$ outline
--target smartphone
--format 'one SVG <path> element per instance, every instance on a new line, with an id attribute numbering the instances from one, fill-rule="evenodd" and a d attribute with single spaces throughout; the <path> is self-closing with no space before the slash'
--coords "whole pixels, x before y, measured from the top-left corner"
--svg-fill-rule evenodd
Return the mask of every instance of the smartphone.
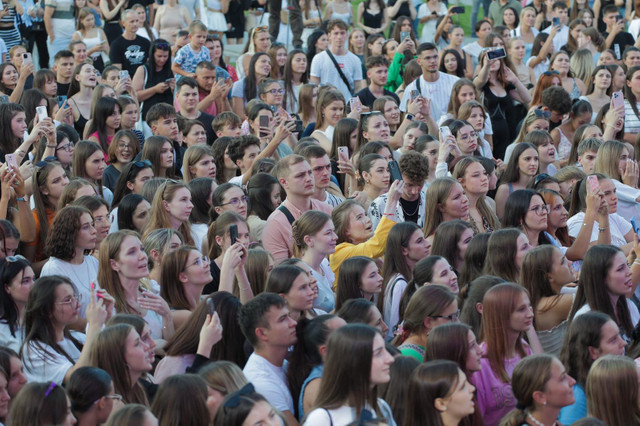
<path id="1" fill-rule="evenodd" d="M 129 72 L 126 70 L 122 70 L 120 71 L 119 72 L 119 76 L 120 80 L 122 80 L 128 78 L 129 78 Z"/>
<path id="2" fill-rule="evenodd" d="M 303 121 L 301 120 L 295 120 L 295 127 L 294 131 L 295 133 L 299 133 L 303 132 Z"/>
<path id="3" fill-rule="evenodd" d="M 591 175 L 587 177 L 587 182 L 589 186 L 591 192 L 594 193 L 598 191 L 599 187 L 599 182 L 597 176 L 593 175 Z"/>
<path id="4" fill-rule="evenodd" d="M 496 48 L 498 49 L 488 50 L 487 53 L 488 59 L 492 60 L 495 59 L 499 59 L 504 58 L 506 57 L 506 53 L 504 48 Z"/>
<path id="5" fill-rule="evenodd" d="M 440 132 L 441 138 L 443 141 L 448 137 L 452 135 L 452 134 L 448 126 L 443 126 L 439 128 Z"/>
<path id="6" fill-rule="evenodd" d="M 612 100 L 613 108 L 618 109 L 616 108 L 623 107 L 624 107 L 624 99 L 623 95 L 621 91 L 617 92 L 612 93 Z"/>
<path id="7" fill-rule="evenodd" d="M 411 100 L 415 100 L 420 94 L 418 90 L 411 90 L 410 95 L 411 96 Z"/>
<path id="8" fill-rule="evenodd" d="M 401 42 L 410 37 L 410 32 L 408 31 L 401 31 L 400 34 L 400 38 Z"/>
<path id="9" fill-rule="evenodd" d="M 45 106 L 37 106 L 36 108 L 36 112 L 38 116 L 38 118 L 40 122 L 47 118 L 48 118 L 47 107 Z"/>
<path id="10" fill-rule="evenodd" d="M 27 52 L 25 53 L 23 53 L 23 63 L 32 63 L 32 58 L 31 53 Z"/>
<path id="11" fill-rule="evenodd" d="M 6 154 L 5 156 L 5 160 L 8 167 L 15 169 L 13 170 L 18 170 L 18 166 L 17 159 L 15 154 Z"/>
<path id="12" fill-rule="evenodd" d="M 621 53 L 619 44 L 614 44 L 614 51 L 616 55 L 616 57 L 619 61 L 621 58 Z"/>
<path id="13" fill-rule="evenodd" d="M 67 100 L 67 96 L 65 95 L 59 95 L 58 97 L 57 95 L 57 100 L 59 108 L 62 108 L 65 103 Z"/>
<path id="14" fill-rule="evenodd" d="M 552 24 L 553 26 L 557 26 L 560 25 L 560 19 L 557 17 L 553 17 L 552 20 Z"/>
<path id="15" fill-rule="evenodd" d="M 361 102 L 359 98 L 360 97 L 353 97 L 349 99 L 350 106 L 350 110 L 353 111 L 360 111 L 362 106 Z"/>
<path id="16" fill-rule="evenodd" d="M 390 174 L 391 178 L 391 182 L 398 180 L 399 181 L 403 181 L 402 176 L 400 171 L 398 162 L 394 160 L 388 162 L 388 167 Z"/>
<path id="17" fill-rule="evenodd" d="M 211 297 L 210 297 L 208 298 L 207 298 L 206 302 L 208 313 L 208 314 L 212 316 L 214 315 L 216 311 L 215 309 L 215 305 Z"/>
<path id="18" fill-rule="evenodd" d="M 222 69 L 218 68 L 216 68 L 216 81 L 220 80 L 220 79 L 224 80 L 226 78 L 226 74 L 225 73 Z"/>
<path id="19" fill-rule="evenodd" d="M 166 85 L 167 84 L 170 84 L 173 80 L 173 78 L 169 78 L 165 80 Z"/>
<path id="20" fill-rule="evenodd" d="M 339 148 L 338 146 L 339 157 L 349 160 L 349 156 L 348 147 L 344 146 L 340 146 Z"/>
<path id="21" fill-rule="evenodd" d="M 231 224 L 233 225 L 230 225 L 229 229 L 231 244 L 232 245 L 236 243 L 238 236 L 238 228 L 236 224 Z"/>
<path id="22" fill-rule="evenodd" d="M 464 14 L 465 12 L 465 7 L 463 6 L 452 7 L 451 12 L 453 14 Z"/>
<path id="23" fill-rule="evenodd" d="M 9 96 L 7 95 L 1 95 L 0 98 L 0 103 L 4 104 L 5 103 L 9 103 Z"/>
<path id="24" fill-rule="evenodd" d="M 260 116 L 259 119 L 259 124 L 260 128 L 269 128 L 270 124 L 270 118 L 267 116 Z M 264 137 L 268 135 L 268 134 L 261 130 L 260 133 L 260 137 Z"/>

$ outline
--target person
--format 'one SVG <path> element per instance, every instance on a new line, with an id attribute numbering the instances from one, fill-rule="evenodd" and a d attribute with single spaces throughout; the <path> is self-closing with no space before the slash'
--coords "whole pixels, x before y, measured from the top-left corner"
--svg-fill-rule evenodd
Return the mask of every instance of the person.
<path id="1" fill-rule="evenodd" d="M 263 232 L 263 242 L 266 249 L 272 253 L 276 265 L 292 255 L 293 243 L 291 236 L 291 223 L 305 212 L 309 210 L 318 210 L 330 214 L 332 210 L 330 206 L 312 198 L 314 190 L 314 177 L 310 166 L 303 156 L 295 155 L 289 155 L 280 160 L 277 164 L 273 172 L 287 195 L 285 201 L 269 216 Z"/>
<path id="2" fill-rule="evenodd" d="M 78 424 L 83 425 L 95 425 L 104 424 L 113 410 L 121 403 L 121 396 L 115 393 L 112 379 L 107 372 L 99 368 L 87 366 L 77 369 L 70 377 L 67 386 L 67 392 L 71 405 L 73 414 L 78 420 Z"/>
<path id="3" fill-rule="evenodd" d="M 168 2 L 157 9 L 155 14 L 153 27 L 158 31 L 159 37 L 169 42 L 173 47 L 178 48 L 183 45 L 178 46 L 178 32 L 182 29 L 189 26 L 192 22 L 191 14 L 187 8 L 176 1 L 178 0 L 168 0 Z M 188 33 L 185 32 L 186 40 L 188 40 Z M 184 45 L 187 44 L 185 40 Z"/>
<path id="4" fill-rule="evenodd" d="M 235 363 L 228 361 L 217 361 L 208 364 L 200 369 L 198 373 L 207 383 L 209 393 L 209 397 L 207 403 L 211 415 L 214 419 L 218 412 L 222 407 L 223 401 L 226 395 L 232 394 L 246 386 L 248 383 L 240 368 Z"/>
<path id="5" fill-rule="evenodd" d="M 105 199 L 110 206 L 113 199 L 113 194 L 109 188 L 103 187 L 102 180 L 106 166 L 105 159 L 105 154 L 100 145 L 96 142 L 87 140 L 82 140 L 75 147 L 73 159 L 73 170 L 76 177 L 81 177 L 94 184 L 97 189 L 97 193 Z"/>
<path id="6" fill-rule="evenodd" d="M 417 79 L 405 88 L 400 104 L 400 110 L 407 113 L 408 103 L 411 98 L 412 90 L 417 90 L 420 95 L 431 100 L 430 109 L 432 117 L 440 117 L 446 113 L 454 83 L 459 79 L 458 77 L 438 71 L 438 48 L 432 43 L 427 42 L 419 45 L 417 50 L 418 62 L 422 70 L 422 76 Z"/>
<path id="7" fill-rule="evenodd" d="M 383 55 L 374 55 L 367 58 L 365 66 L 367 70 L 366 74 L 370 82 L 368 86 L 355 94 L 360 100 L 362 105 L 371 109 L 373 108 L 373 102 L 382 96 L 390 96 L 399 104 L 400 100 L 396 94 L 384 88 L 386 84 L 389 65 L 388 61 Z"/>
<path id="8" fill-rule="evenodd" d="M 327 24 L 327 31 L 329 35 L 329 48 L 323 52 L 316 55 L 311 63 L 310 74 L 310 79 L 313 84 L 328 83 L 334 86 L 343 94 L 345 100 L 352 97 L 354 93 L 365 87 L 366 83 L 363 79 L 361 63 L 357 56 L 347 50 L 346 43 L 348 26 L 342 20 L 334 19 Z M 338 66 L 339 72 L 336 71 Z"/>
<path id="9" fill-rule="evenodd" d="M 205 128 L 207 135 L 207 143 L 210 147 L 215 140 L 215 134 L 213 131 L 212 124 L 214 117 L 208 114 L 203 112 L 198 109 L 198 85 L 196 80 L 187 76 L 183 76 L 176 85 L 176 94 L 177 110 L 180 118 L 200 121 Z M 202 51 L 207 50 L 203 48 Z"/>
<path id="10" fill-rule="evenodd" d="M 262 394 L 267 396 L 271 404 L 283 414 L 288 424 L 296 425 L 294 403 L 287 384 L 286 376 L 283 366 L 289 347 L 296 342 L 297 338 L 295 330 L 296 322 L 288 315 L 289 311 L 284 300 L 279 295 L 264 292 L 243 305 L 238 314 L 238 320 L 243 334 L 255 350 L 242 370 L 246 377 L 256 388 Z"/>
<path id="11" fill-rule="evenodd" d="M 264 227 L 269 216 L 281 203 L 281 188 L 277 179 L 270 174 L 260 172 L 252 176 L 247 183 L 247 194 L 249 198 L 249 210 L 247 216 L 247 223 L 249 227 L 251 241 L 262 241 L 262 236 Z"/>
<path id="12" fill-rule="evenodd" d="M 131 162 L 124 166 L 118 178 L 113 191 L 114 195 L 110 217 L 112 225 L 111 231 L 115 233 L 118 222 L 118 215 L 119 205 L 124 197 L 129 194 L 136 194 L 141 195 L 145 183 L 154 177 L 151 163 L 146 161 Z"/>
<path id="13" fill-rule="evenodd" d="M 575 402 L 571 405 L 562 408 L 558 419 L 564 424 L 571 424 L 587 416 L 586 380 L 592 365 L 598 358 L 607 355 L 624 355 L 626 343 L 621 336 L 619 328 L 609 316 L 600 312 L 593 311 L 577 317 L 570 323 L 562 349 L 560 358 L 567 370 L 567 374 L 575 379 L 576 383 L 573 387 Z"/>
<path id="14" fill-rule="evenodd" d="M 69 331 L 69 326 L 78 321 L 81 298 L 71 281 L 61 276 L 55 275 L 41 277 L 35 282 L 25 309 L 25 338 L 21 356 L 27 377 L 31 382 L 48 381 L 60 385 L 67 381 L 73 372 L 80 367 L 89 365 L 89 355 L 98 335 L 109 315 L 107 308 L 113 308 L 103 293 L 97 293 L 94 287 L 91 291 L 86 314 L 88 322 L 86 335 Z M 100 294 L 104 297 L 97 298 L 96 294 Z"/>
<path id="15" fill-rule="evenodd" d="M 253 384 L 249 383 L 237 391 L 226 395 L 219 408 L 214 419 L 214 426 L 242 426 L 247 422 L 250 424 L 259 424 L 267 426 L 277 426 L 282 424 L 286 421 L 281 414 L 276 411 L 277 410 L 262 394 L 257 392 Z"/>
<path id="16" fill-rule="evenodd" d="M 327 373 L 323 377 L 314 406 L 307 416 L 303 424 L 308 426 L 318 424 L 347 424 L 362 417 L 364 411 L 371 417 L 383 418 L 389 426 L 396 426 L 390 407 L 384 400 L 377 398 L 376 387 L 390 381 L 389 368 L 394 358 L 387 352 L 380 332 L 370 326 L 358 324 L 348 324 L 332 332 L 328 340 L 324 368 Z"/>
<path id="17" fill-rule="evenodd" d="M 519 189 L 525 189 L 538 173 L 539 165 L 539 157 L 537 148 L 534 145 L 527 142 L 523 142 L 516 145 L 510 158 L 506 168 L 501 177 L 497 192 L 495 196 L 496 206 L 496 212 L 499 218 L 503 218 L 506 202 L 510 194 Z"/>
<path id="18" fill-rule="evenodd" d="M 184 374 L 170 377 L 161 384 L 152 404 L 152 411 L 158 418 L 160 424 L 165 425 L 188 425 L 195 426 L 211 423 L 210 412 L 207 404 L 208 398 L 208 388 L 205 380 L 198 375 L 192 374 Z"/>
<path id="19" fill-rule="evenodd" d="M 174 152 L 172 140 L 165 136 L 152 136 L 145 140 L 144 146 L 140 155 L 140 159 L 144 162 L 150 162 L 154 177 L 161 178 L 174 178 L 178 169 L 178 162 L 181 168 L 182 162 L 182 155 L 185 149 L 182 146 L 176 153 L 178 156 L 174 164 Z M 157 121 L 173 121 L 173 119 L 160 119 Z M 176 136 L 177 134 L 177 122 L 176 124 Z M 163 122 L 161 126 L 165 127 Z"/>
<path id="20" fill-rule="evenodd" d="M 120 130 L 112 136 L 111 141 L 108 146 L 107 152 L 109 165 L 105 169 L 103 175 L 103 184 L 114 193 L 118 179 L 127 164 L 133 161 L 140 151 L 140 145 L 136 136 L 131 130 Z M 109 98 L 102 98 L 99 102 L 103 100 Z M 108 123 L 106 123 L 107 129 L 109 129 Z"/>
<path id="21" fill-rule="evenodd" d="M 233 113 L 245 120 L 247 116 L 246 111 L 248 102 L 258 97 L 258 90 L 260 85 L 264 80 L 269 78 L 271 67 L 271 60 L 269 56 L 266 52 L 257 52 L 252 56 L 248 66 L 246 77 L 242 78 L 233 84 L 231 91 Z"/>
<path id="22" fill-rule="evenodd" d="M 124 29 L 123 33 L 110 43 L 110 50 L 109 57 L 112 64 L 122 70 L 128 71 L 129 75 L 134 75 L 138 67 L 145 64 L 150 50 L 151 44 L 149 40 L 136 34 L 140 26 L 139 17 L 137 12 L 133 10 L 126 10 L 122 15 L 122 22 Z"/>
<path id="23" fill-rule="evenodd" d="M 141 235 L 147 222 L 150 209 L 150 203 L 145 198 L 138 194 L 131 193 L 124 196 L 121 203 L 119 205 L 117 225 L 118 230 L 130 230 L 138 232 Z"/>
<path id="24" fill-rule="evenodd" d="M 624 30 L 625 26 L 619 8 L 613 4 L 609 4 L 602 9 L 602 20 L 606 27 L 602 33 L 602 35 L 605 39 L 605 45 L 607 49 L 613 49 L 620 52 L 624 52 L 629 46 L 635 46 L 635 40 L 633 36 Z"/>
<path id="25" fill-rule="evenodd" d="M 65 389 L 61 386 L 53 382 L 38 382 L 26 384 L 22 392 L 13 400 L 12 407 L 6 424 L 53 424 L 67 426 L 71 426 L 76 424 L 76 419 L 71 410 L 71 405 Z M 33 401 L 40 401 L 39 405 L 35 406 Z"/>
<path id="26" fill-rule="evenodd" d="M 443 223 L 456 219 L 467 220 L 469 209 L 469 201 L 461 184 L 453 178 L 447 177 L 435 179 L 428 187 L 426 197 L 426 217 L 425 224 L 423 228 L 426 237 L 433 243 L 438 227 Z"/>
<path id="27" fill-rule="evenodd" d="M 27 383 L 27 378 L 24 372 L 23 365 L 19 354 L 11 349 L 6 347 L 0 347 L 0 368 L 6 372 L 6 391 L 11 399 L 8 403 L 8 407 L 11 408 L 11 400 L 13 400 Z M 4 417 L 6 420 L 6 413 Z"/>
<path id="28" fill-rule="evenodd" d="M 314 174 L 315 191 L 312 198 L 326 203 L 334 208 L 344 201 L 342 197 L 334 194 L 341 191 L 332 185 L 331 173 L 332 165 L 326 151 L 321 146 L 311 145 L 301 150 L 300 154 L 306 158 L 310 165 Z"/>
<path id="29" fill-rule="evenodd" d="M 567 372 L 561 362 L 554 356 L 547 354 L 537 354 L 526 358 L 519 362 L 513 370 L 512 381 L 513 394 L 517 401 L 516 408 L 507 414 L 500 423 L 501 426 L 518 426 L 523 425 L 554 424 L 562 408 L 572 404 L 575 400 L 572 387 L 577 383 Z"/>
<path id="30" fill-rule="evenodd" d="M 180 232 L 169 228 L 161 228 L 149 232 L 143 239 L 143 243 L 145 251 L 148 255 L 149 280 L 149 284 L 156 294 L 160 294 L 160 288 L 158 282 L 160 281 L 161 263 L 164 254 L 176 249 L 184 243 Z"/>
<path id="31" fill-rule="evenodd" d="M 600 358 L 593 363 L 586 381 L 586 392 L 589 415 L 593 416 L 612 426 L 620 426 L 640 422 L 640 410 L 636 403 L 638 399 L 637 374 L 637 368 L 633 361 L 623 356 L 607 355 Z M 611 398 L 615 398 L 616 402 L 630 405 L 628 410 L 619 410 L 615 408 L 618 404 L 611 404 Z"/>
<path id="32" fill-rule="evenodd" d="M 207 35 L 207 28 L 200 20 L 195 20 L 188 25 L 190 43 L 179 50 L 172 64 L 172 71 L 179 76 L 195 78 L 196 67 L 198 63 L 211 60 L 208 49 L 204 47 Z"/>
<path id="33" fill-rule="evenodd" d="M 7 347 L 19 353 L 24 337 L 24 315 L 29 293 L 33 285 L 34 279 L 34 273 L 28 260 L 19 255 L 19 256 L 0 259 L 0 275 L 5 283 L 4 289 L 4 293 L 0 299 L 0 305 L 2 306 L 0 318 L 0 346 Z"/>
<path id="34" fill-rule="evenodd" d="M 489 232 L 499 228 L 500 223 L 494 211 L 490 206 L 487 194 L 489 190 L 489 185 L 490 177 L 480 160 L 476 157 L 463 157 L 455 166 L 452 176 L 461 183 L 469 201 L 468 221 L 473 230 L 474 234 Z M 459 272 L 461 268 L 456 268 Z"/>
<path id="35" fill-rule="evenodd" d="M 511 379 L 514 367 L 520 359 L 532 354 L 532 350 L 523 339 L 524 334 L 532 330 L 533 313 L 529 301 L 528 292 L 521 286 L 510 283 L 496 285 L 486 292 L 482 305 L 482 319 L 483 341 L 482 346 L 485 350 L 485 354 L 481 361 L 482 369 L 472 375 L 472 383 L 476 386 L 478 393 L 478 406 L 486 425 L 496 425 L 515 405 L 515 401 L 507 396 L 511 393 Z"/>
<path id="36" fill-rule="evenodd" d="M 138 66 L 133 77 L 132 83 L 138 99 L 142 104 L 141 116 L 146 118 L 149 111 L 153 105 L 160 103 L 166 103 L 171 104 L 173 99 L 172 93 L 175 83 L 171 69 L 171 51 L 169 43 L 163 39 L 157 39 L 152 42 L 146 63 L 142 66 Z"/>
<path id="37" fill-rule="evenodd" d="M 159 191 L 154 196 L 150 213 L 150 219 L 143 235 L 143 240 L 152 230 L 168 227 L 175 230 L 179 230 L 182 235 L 184 244 L 193 246 L 194 242 L 189 221 L 190 213 L 193 207 L 191 200 L 191 193 L 187 184 L 182 182 L 166 180 Z"/>
<path id="38" fill-rule="evenodd" d="M 616 194 L 618 198 L 618 211 L 621 216 L 628 221 L 640 214 L 640 191 L 638 191 L 638 167 L 636 162 L 629 158 L 629 150 L 624 143 L 614 140 L 608 140 L 602 144 L 598 151 L 596 158 L 594 172 L 603 174 L 609 178 L 614 184 L 616 188 Z"/>
<path id="39" fill-rule="evenodd" d="M 403 424 L 407 426 L 414 426 L 422 424 L 434 424 L 455 425 L 460 424 L 467 417 L 473 414 L 475 410 L 474 401 L 474 392 L 476 388 L 468 380 L 464 373 L 455 362 L 447 360 L 428 361 L 420 366 L 412 373 L 408 386 L 406 407 Z"/>
<path id="40" fill-rule="evenodd" d="M 101 73 L 105 66 L 105 60 L 108 59 L 109 49 L 108 39 L 103 29 L 97 27 L 94 14 L 92 8 L 84 7 L 78 13 L 77 26 L 77 30 L 72 37 L 72 41 L 83 41 L 87 48 L 87 54 L 93 61 L 95 66 Z"/>
<path id="41" fill-rule="evenodd" d="M 135 426 L 139 425 L 146 426 L 154 426 L 158 425 L 158 421 L 149 408 L 144 405 L 138 404 L 128 404 L 119 410 L 113 413 L 105 424 L 105 426 Z"/>

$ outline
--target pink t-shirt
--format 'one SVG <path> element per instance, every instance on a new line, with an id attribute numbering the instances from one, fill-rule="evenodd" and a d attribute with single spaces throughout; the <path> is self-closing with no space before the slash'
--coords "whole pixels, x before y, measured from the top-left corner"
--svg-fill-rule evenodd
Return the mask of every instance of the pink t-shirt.
<path id="1" fill-rule="evenodd" d="M 482 370 L 473 373 L 471 380 L 476 388 L 478 407 L 484 420 L 485 426 L 497 426 L 502 418 L 515 407 L 517 401 L 513 394 L 511 382 L 508 383 L 502 382 L 492 369 L 488 359 L 483 357 L 481 361 Z M 506 359 L 504 363 L 508 376 L 511 377 L 516 364 L 520 361 L 521 357 L 517 354 L 514 358 Z M 532 351 L 526 342 L 523 341 L 526 354 L 531 355 Z M 486 355 L 486 343 L 482 342 L 481 346 Z"/>

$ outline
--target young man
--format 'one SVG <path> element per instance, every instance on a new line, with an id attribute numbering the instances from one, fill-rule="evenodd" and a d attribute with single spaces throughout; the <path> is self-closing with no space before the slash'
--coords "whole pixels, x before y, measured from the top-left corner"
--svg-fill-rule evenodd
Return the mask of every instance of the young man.
<path id="1" fill-rule="evenodd" d="M 511 7 L 515 9 L 518 17 L 522 8 L 522 4 L 517 0 L 493 0 L 489 6 L 489 10 L 487 18 L 491 21 L 493 26 L 504 25 L 503 19 L 503 15 L 504 11 L 507 7 Z"/>
<path id="2" fill-rule="evenodd" d="M 110 47 L 110 59 L 112 64 L 122 70 L 127 70 L 132 78 L 137 68 L 146 63 L 148 53 L 150 50 L 150 41 L 136 34 L 140 26 L 139 18 L 137 12 L 129 9 L 122 13 L 122 21 L 124 28 L 123 34 L 114 40 Z"/>
<path id="3" fill-rule="evenodd" d="M 237 137 L 241 136 L 241 130 L 242 120 L 236 114 L 231 111 L 226 111 L 217 115 L 213 121 L 212 125 L 213 129 L 216 134 L 217 138 L 225 136 L 232 137 Z"/>
<path id="4" fill-rule="evenodd" d="M 601 140 L 594 138 L 587 138 L 579 143 L 577 148 L 578 156 L 578 161 L 579 165 L 584 171 L 588 175 L 593 174 L 595 169 L 595 164 L 598 150 L 602 144 Z"/>
<path id="5" fill-rule="evenodd" d="M 552 114 L 549 119 L 550 125 L 549 132 L 560 125 L 565 115 L 571 111 L 572 102 L 569 93 L 561 86 L 551 86 L 543 91 L 542 98 L 542 109 Z"/>
<path id="6" fill-rule="evenodd" d="M 206 113 L 215 116 L 224 111 L 231 111 L 231 106 L 228 97 L 229 92 L 233 84 L 229 80 L 229 75 L 227 71 L 214 65 L 209 61 L 203 61 L 197 65 L 195 73 L 195 79 L 198 84 L 198 95 L 199 101 L 198 106 L 198 110 Z"/>
<path id="7" fill-rule="evenodd" d="M 73 73 L 74 61 L 73 53 L 68 50 L 61 50 L 55 54 L 53 70 L 56 74 L 56 80 L 58 88 L 57 91 L 58 95 L 67 95 L 70 85 Z"/>
<path id="8" fill-rule="evenodd" d="M 246 173 L 250 171 L 253 164 L 260 151 L 260 140 L 256 137 L 252 135 L 245 135 L 233 139 L 228 146 L 227 150 L 229 157 L 238 167 L 242 175 L 233 177 L 228 182 L 242 186 L 243 184 L 243 178 Z"/>
<path id="9" fill-rule="evenodd" d="M 181 177 L 182 161 L 185 149 L 177 142 L 179 135 L 178 116 L 175 110 L 171 105 L 164 103 L 159 103 L 152 106 L 146 115 L 145 120 L 150 127 L 154 136 L 164 136 L 171 140 L 173 145 L 174 151 L 175 173 Z M 140 158 L 136 156 L 136 161 Z"/>
<path id="10" fill-rule="evenodd" d="M 381 55 L 367 57 L 365 66 L 367 70 L 367 77 L 370 82 L 369 86 L 359 91 L 356 95 L 360 100 L 363 106 L 365 106 L 372 110 L 376 99 L 382 96 L 390 96 L 394 98 L 399 105 L 400 100 L 396 94 L 384 88 L 387 82 L 389 64 L 387 58 Z"/>
<path id="11" fill-rule="evenodd" d="M 331 215 L 332 207 L 327 204 L 312 198 L 315 190 L 315 182 L 312 168 L 303 156 L 292 154 L 279 160 L 272 172 L 277 178 L 286 193 L 286 199 L 268 218 L 263 231 L 263 242 L 265 249 L 272 254 L 276 265 L 293 255 L 293 244 L 291 223 L 305 212 L 311 210 L 319 210 Z"/>
<path id="12" fill-rule="evenodd" d="M 603 8 L 603 17 L 602 19 L 606 26 L 606 30 L 602 34 L 605 39 L 605 48 L 614 50 L 618 59 L 622 58 L 622 52 L 624 52 L 627 47 L 634 45 L 635 41 L 632 35 L 624 30 L 625 24 L 623 17 L 620 13 L 619 8 L 615 5 L 611 4 Z"/>
<path id="13" fill-rule="evenodd" d="M 396 222 L 412 221 L 423 228 L 425 220 L 425 194 L 423 187 L 429 173 L 429 160 L 424 156 L 419 153 L 413 151 L 403 155 L 399 161 L 399 166 L 404 184 L 404 188 L 395 212 Z M 387 192 L 374 200 L 371 204 L 368 211 L 372 224 L 374 230 L 385 212 L 388 196 Z"/>
<path id="14" fill-rule="evenodd" d="M 238 313 L 238 319 L 242 332 L 247 340 L 253 347 L 254 351 L 248 359 L 243 371 L 248 381 L 253 384 L 257 392 L 263 395 L 273 407 L 283 414 L 288 425 L 299 425 L 294 415 L 294 402 L 288 386 L 285 365 L 289 347 L 295 344 L 297 340 L 296 331 L 296 321 L 291 318 L 283 298 L 273 293 L 261 293 L 241 307 Z"/>
<path id="15" fill-rule="evenodd" d="M 207 134 L 207 143 L 210 147 L 215 140 L 216 136 L 213 130 L 212 124 L 214 117 L 198 110 L 198 86 L 195 79 L 188 77 L 182 77 L 176 84 L 176 101 L 180 107 L 176 109 L 181 117 L 200 121 L 203 125 Z"/>
<path id="16" fill-rule="evenodd" d="M 337 19 L 329 21 L 327 28 L 329 43 L 328 49 L 316 55 L 312 61 L 310 71 L 311 82 L 317 85 L 321 83 L 331 84 L 341 92 L 346 100 L 350 99 L 356 92 L 365 87 L 366 83 L 362 75 L 362 65 L 360 59 L 346 48 L 348 26 L 341 20 Z"/>
<path id="17" fill-rule="evenodd" d="M 422 97 L 431 100 L 431 116 L 436 120 L 447 112 L 447 110 L 453 86 L 459 78 L 455 76 L 438 71 L 438 50 L 434 43 L 421 43 L 417 49 L 418 63 L 422 70 L 422 76 L 417 79 L 413 82 L 405 89 L 400 106 L 400 111 L 407 112 L 407 104 L 411 96 L 411 92 L 416 89 Z"/>
<path id="18" fill-rule="evenodd" d="M 308 146 L 301 150 L 301 155 L 305 157 L 313 171 L 315 183 L 315 190 L 312 198 L 329 204 L 333 209 L 345 200 L 327 191 L 331 186 L 332 167 L 329 157 L 324 149 L 318 144 Z"/>
<path id="19" fill-rule="evenodd" d="M 560 28 L 557 33 L 553 39 L 554 50 L 559 51 L 568 41 L 569 34 L 568 19 L 568 8 L 566 4 L 562 1 L 556 1 L 552 6 L 552 18 L 558 18 L 560 22 Z M 543 32 L 550 34 L 553 23 L 545 28 Z"/>

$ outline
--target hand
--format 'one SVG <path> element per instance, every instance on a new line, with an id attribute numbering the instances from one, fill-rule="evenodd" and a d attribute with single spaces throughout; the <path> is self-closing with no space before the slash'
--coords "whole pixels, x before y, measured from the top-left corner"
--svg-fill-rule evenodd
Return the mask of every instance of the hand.
<path id="1" fill-rule="evenodd" d="M 53 36 L 53 31 L 50 35 L 49 33 L 49 38 L 50 44 L 53 44 L 55 39 L 54 34 Z"/>
<path id="2" fill-rule="evenodd" d="M 169 84 L 165 82 L 160 82 L 154 86 L 154 90 L 156 94 L 160 94 L 165 92 L 165 91 L 169 89 Z"/>
<path id="3" fill-rule="evenodd" d="M 131 80 L 130 77 L 126 77 L 128 78 L 120 79 L 118 82 L 115 88 L 114 89 L 119 95 L 123 93 L 128 92 L 127 91 L 131 84 Z M 159 84 L 163 84 L 165 83 L 161 83 Z"/>
<path id="4" fill-rule="evenodd" d="M 504 65 L 502 66 L 506 81 L 511 83 L 514 84 L 518 81 L 518 78 L 512 70 L 508 67 Z"/>
<path id="5" fill-rule="evenodd" d="M 224 95 L 226 88 L 226 81 L 224 80 L 218 80 L 214 82 L 210 91 L 210 95 L 215 99 L 222 97 Z"/>
<path id="6" fill-rule="evenodd" d="M 25 184 L 25 180 L 20 172 L 19 168 L 18 170 L 13 170 L 13 178 L 11 181 L 11 185 L 14 190 L 16 197 L 24 197 L 26 193 Z"/>
<path id="7" fill-rule="evenodd" d="M 149 291 L 145 291 L 138 295 L 138 302 L 141 308 L 154 311 L 158 314 L 163 317 L 170 315 L 171 311 L 166 301 L 161 297 Z"/>
<path id="8" fill-rule="evenodd" d="M 96 291 L 94 286 L 92 286 L 90 294 L 90 299 L 89 304 L 86 310 L 86 317 L 89 324 L 90 325 L 99 327 L 101 329 L 107 319 L 107 312 L 104 305 L 102 298 L 96 298 Z"/>
<path id="9" fill-rule="evenodd" d="M 286 139 L 292 134 L 295 129 L 295 121 L 283 121 L 276 129 L 273 139 L 280 143 Z"/>
<path id="10" fill-rule="evenodd" d="M 66 123 L 68 119 L 68 118 L 73 116 L 73 109 L 68 105 L 68 101 L 65 101 L 62 106 L 62 107 L 57 109 L 56 114 L 55 112 L 54 117 L 56 121 Z"/>
<path id="11" fill-rule="evenodd" d="M 427 99 L 423 97 L 422 96 L 423 101 L 422 103 L 422 107 L 420 111 L 420 113 L 423 117 L 423 119 L 425 119 L 430 116 L 431 116 L 431 109 L 430 107 L 431 103 L 431 99 Z"/>
<path id="12" fill-rule="evenodd" d="M 356 177 L 355 176 L 355 169 L 352 163 L 347 159 L 346 161 L 343 156 L 339 156 L 339 160 L 337 161 L 338 169 L 338 173 L 341 174 L 345 174 Z"/>
<path id="13" fill-rule="evenodd" d="M 603 201 L 603 197 L 600 191 L 592 192 L 589 184 L 587 184 L 586 193 L 586 212 L 597 212 L 601 205 Z"/>
<path id="14" fill-rule="evenodd" d="M 0 184 L 1 198 L 7 200 L 12 198 L 11 184 L 14 178 L 14 170 L 9 168 L 4 168 L 0 174 Z"/>
<path id="15" fill-rule="evenodd" d="M 24 162 L 19 166 L 19 172 L 25 180 L 26 180 L 32 177 L 34 171 L 34 167 L 31 161 L 32 160 L 28 160 Z"/>
<path id="16" fill-rule="evenodd" d="M 408 113 L 415 116 L 417 114 L 421 112 L 423 107 L 423 102 L 425 99 L 420 96 L 416 98 L 408 100 L 406 108 Z"/>
<path id="17" fill-rule="evenodd" d="M 357 191 L 352 194 L 351 198 L 353 199 L 362 205 L 366 205 L 368 201 L 368 197 L 366 193 L 362 191 Z"/>
<path id="18" fill-rule="evenodd" d="M 415 49 L 415 45 L 413 41 L 410 37 L 403 39 L 398 49 L 398 51 L 403 52 L 407 52 L 405 51 L 409 50 L 413 52 Z"/>
<path id="19" fill-rule="evenodd" d="M 438 162 L 445 162 L 450 154 L 456 156 L 460 154 L 459 150 L 457 146 L 456 141 L 453 135 L 448 135 L 444 141 L 440 135 L 440 143 L 438 157 Z"/>
<path id="20" fill-rule="evenodd" d="M 20 78 L 25 79 L 31 74 L 34 72 L 34 67 L 33 62 L 29 62 L 25 63 L 23 62 L 22 66 L 20 68 L 19 74 Z"/>
<path id="21" fill-rule="evenodd" d="M 404 189 L 404 181 L 395 180 L 391 185 L 388 192 L 387 205 L 391 205 L 396 206 L 399 201 Z"/>
<path id="22" fill-rule="evenodd" d="M 627 160 L 625 169 L 622 178 L 623 183 L 634 188 L 638 188 L 638 176 L 639 174 L 638 165 L 635 161 L 631 160 Z"/>
<path id="23" fill-rule="evenodd" d="M 98 289 L 95 296 L 101 299 L 106 310 L 108 315 L 107 321 L 112 315 L 114 311 L 115 303 L 115 299 L 110 295 L 103 289 Z"/>
<path id="24" fill-rule="evenodd" d="M 222 326 L 217 312 L 214 312 L 213 316 L 209 314 L 206 315 L 205 321 L 201 329 L 199 337 L 199 343 L 198 348 L 202 347 L 205 353 L 210 353 L 212 347 L 222 339 L 223 328 Z"/>
<path id="25" fill-rule="evenodd" d="M 245 247 L 240 243 L 236 241 L 225 253 L 222 263 L 225 264 L 229 264 L 234 271 L 238 266 L 240 266 L 244 264 L 242 257 L 245 257 L 246 251 Z"/>

